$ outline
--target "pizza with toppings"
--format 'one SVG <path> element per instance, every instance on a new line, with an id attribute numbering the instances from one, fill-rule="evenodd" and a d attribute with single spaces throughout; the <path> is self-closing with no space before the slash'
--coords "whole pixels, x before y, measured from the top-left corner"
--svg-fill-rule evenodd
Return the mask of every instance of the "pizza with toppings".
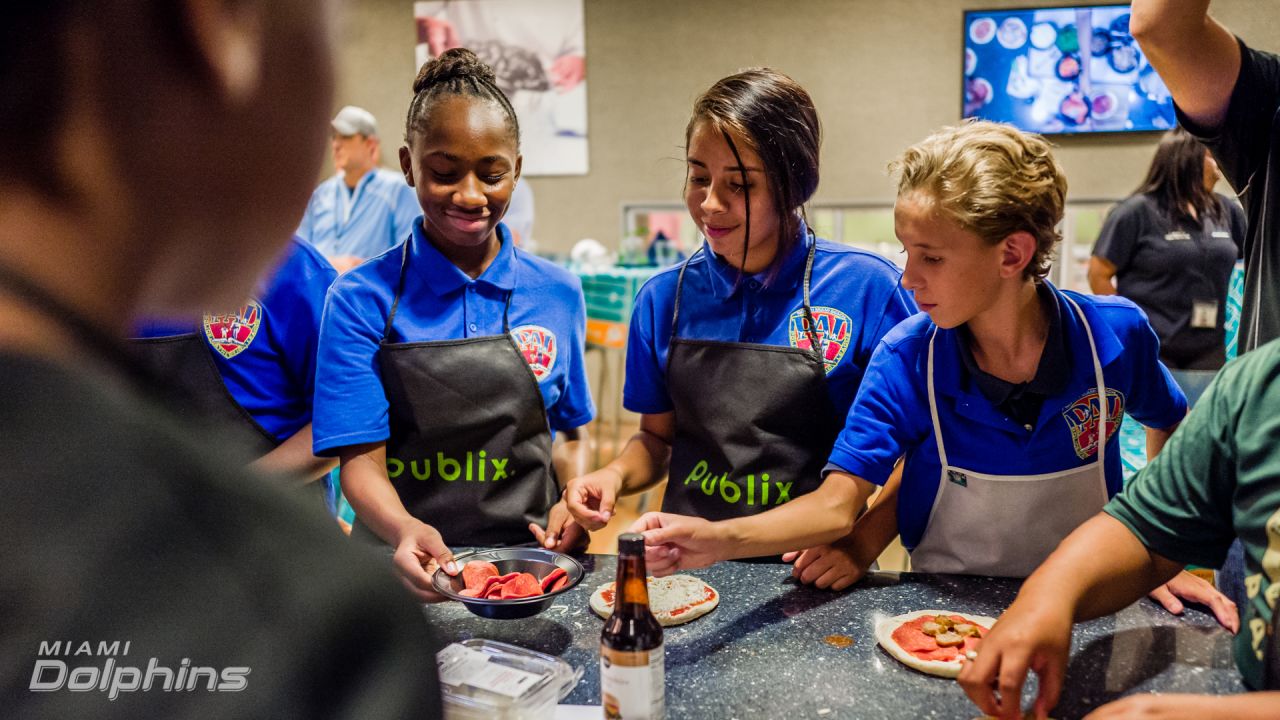
<path id="1" fill-rule="evenodd" d="M 963 615 L 941 610 L 922 610 L 882 620 L 876 627 L 877 642 L 894 658 L 911 668 L 924 673 L 954 679 L 960 672 L 962 659 L 965 653 L 976 649 L 996 620 L 985 616 Z"/>
<path id="2" fill-rule="evenodd" d="M 674 575 L 661 578 L 647 577 L 650 609 L 662 626 L 673 626 L 689 622 L 711 612 L 719 603 L 719 594 L 715 589 L 698 578 L 688 575 Z M 612 614 L 615 600 L 615 582 L 610 582 L 598 588 L 590 597 L 590 605 L 593 611 L 606 619 Z"/>

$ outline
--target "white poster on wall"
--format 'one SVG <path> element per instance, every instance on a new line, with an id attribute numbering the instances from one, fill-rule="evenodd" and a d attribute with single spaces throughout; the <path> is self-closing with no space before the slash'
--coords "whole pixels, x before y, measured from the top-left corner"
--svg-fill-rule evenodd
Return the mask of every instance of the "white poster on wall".
<path id="1" fill-rule="evenodd" d="M 527 175 L 558 175 L 587 174 L 588 168 L 585 42 L 583 0 L 438 0 L 413 3 L 418 40 L 415 53 L 418 68 L 432 57 L 452 47 L 468 47 L 494 69 L 499 87 L 506 93 L 517 113 L 521 129 L 523 172 Z"/>

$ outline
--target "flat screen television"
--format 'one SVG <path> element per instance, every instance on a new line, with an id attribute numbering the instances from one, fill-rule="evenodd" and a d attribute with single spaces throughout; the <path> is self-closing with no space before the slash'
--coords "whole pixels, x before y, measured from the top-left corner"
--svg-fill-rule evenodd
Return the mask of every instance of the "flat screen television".
<path id="1" fill-rule="evenodd" d="M 1044 134 L 1163 131 L 1176 125 L 1172 100 L 1166 86 L 1150 66 L 1129 31 L 1129 5 L 1084 6 L 966 11 L 964 17 L 963 116 L 1010 123 L 1021 129 Z"/>

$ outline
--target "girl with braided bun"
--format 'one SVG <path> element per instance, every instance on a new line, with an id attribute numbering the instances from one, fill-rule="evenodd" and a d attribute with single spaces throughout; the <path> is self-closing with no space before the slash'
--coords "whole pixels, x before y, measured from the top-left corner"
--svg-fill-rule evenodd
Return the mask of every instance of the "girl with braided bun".
<path id="1" fill-rule="evenodd" d="M 405 241 L 340 278 L 327 295 L 317 364 L 314 451 L 340 457 L 342 486 L 357 514 L 353 535 L 384 542 L 395 548 L 394 564 L 403 581 L 423 600 L 436 600 L 427 568 L 434 561 L 454 575 L 459 570 L 447 545 L 509 545 L 535 540 L 551 548 L 566 549 L 586 540 L 585 532 L 568 518 L 557 483 L 584 473 L 586 461 L 586 425 L 595 414 L 584 370 L 585 305 L 579 281 L 567 271 L 517 249 L 501 220 L 520 175 L 519 122 L 491 69 L 468 50 L 457 47 L 423 65 L 414 83 L 400 162 L 408 184 L 414 188 L 423 213 Z"/>

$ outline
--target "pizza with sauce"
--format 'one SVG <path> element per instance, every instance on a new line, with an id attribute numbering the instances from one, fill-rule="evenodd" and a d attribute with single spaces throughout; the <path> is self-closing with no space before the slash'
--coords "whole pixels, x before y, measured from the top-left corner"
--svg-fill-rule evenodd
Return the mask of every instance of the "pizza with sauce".
<path id="1" fill-rule="evenodd" d="M 688 575 L 674 575 L 661 578 L 647 577 L 650 609 L 662 626 L 673 626 L 689 622 L 711 612 L 719 603 L 719 594 L 715 589 L 698 578 Z M 615 600 L 615 582 L 610 582 L 598 588 L 590 597 L 590 606 L 594 612 L 606 619 L 612 614 Z"/>
<path id="2" fill-rule="evenodd" d="M 996 620 L 986 616 L 964 615 L 942 610 L 922 610 L 882 620 L 876 627 L 877 642 L 894 658 L 911 668 L 924 673 L 954 679 L 960 672 L 962 659 L 965 653 L 976 649 Z"/>

